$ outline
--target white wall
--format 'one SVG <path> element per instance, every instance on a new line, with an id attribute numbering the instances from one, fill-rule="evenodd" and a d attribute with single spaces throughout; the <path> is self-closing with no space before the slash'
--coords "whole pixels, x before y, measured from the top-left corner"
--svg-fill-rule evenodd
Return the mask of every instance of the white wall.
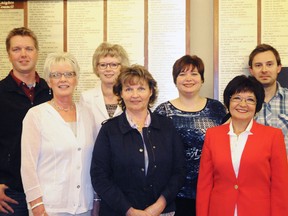
<path id="1" fill-rule="evenodd" d="M 205 81 L 203 87 L 202 85 L 201 94 L 203 96 L 213 98 L 213 38 L 213 0 L 190 0 L 190 17 L 191 21 L 190 30 L 191 41 L 190 42 L 191 52 L 192 56 L 194 54 L 198 56 L 203 60 L 205 67 L 204 77 Z"/>

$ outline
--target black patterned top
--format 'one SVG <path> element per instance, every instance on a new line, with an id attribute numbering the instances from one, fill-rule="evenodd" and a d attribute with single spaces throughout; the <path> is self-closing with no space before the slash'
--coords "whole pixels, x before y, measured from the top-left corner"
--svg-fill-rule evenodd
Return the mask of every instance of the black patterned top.
<path id="1" fill-rule="evenodd" d="M 186 181 L 179 193 L 178 196 L 183 198 L 194 199 L 196 198 L 196 193 L 198 174 L 201 154 L 205 136 L 206 130 L 211 127 L 221 124 L 222 119 L 226 114 L 226 110 L 222 103 L 218 101 L 213 99 L 207 98 L 207 102 L 205 106 L 202 110 L 195 112 L 189 112 L 180 110 L 175 107 L 168 101 L 161 104 L 156 108 L 154 112 L 155 112 L 168 117 L 172 119 L 175 126 L 181 137 L 185 147 L 187 172 Z"/>
<path id="2" fill-rule="evenodd" d="M 117 104 L 105 104 L 106 108 L 107 111 L 110 118 L 112 118 L 117 108 Z"/>

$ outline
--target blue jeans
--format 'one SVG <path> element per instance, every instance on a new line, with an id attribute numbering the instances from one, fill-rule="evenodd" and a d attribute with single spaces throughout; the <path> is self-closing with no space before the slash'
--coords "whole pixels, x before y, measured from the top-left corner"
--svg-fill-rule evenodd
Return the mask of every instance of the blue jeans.
<path id="1" fill-rule="evenodd" d="M 6 216 L 10 215 L 17 216 L 28 216 L 28 213 L 26 199 L 24 192 L 19 192 L 14 190 L 8 189 L 6 189 L 5 192 L 6 195 L 15 200 L 19 203 L 18 205 L 16 204 L 9 203 L 9 204 L 14 211 L 14 213 L 10 213 L 8 214 L 4 213 L 0 213 L 0 216 Z"/>

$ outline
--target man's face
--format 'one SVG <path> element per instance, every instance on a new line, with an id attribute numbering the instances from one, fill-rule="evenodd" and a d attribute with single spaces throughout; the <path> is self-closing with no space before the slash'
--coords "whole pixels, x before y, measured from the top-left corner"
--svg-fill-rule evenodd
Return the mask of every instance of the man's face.
<path id="1" fill-rule="evenodd" d="M 14 73 L 27 74 L 35 71 L 35 69 L 38 57 L 38 51 L 35 47 L 35 46 L 34 42 L 32 38 L 28 36 L 24 36 L 16 35 L 10 39 L 10 49 L 8 50 L 8 54 L 9 60 L 12 64 Z"/>
<path id="2" fill-rule="evenodd" d="M 253 59 L 251 68 L 249 69 L 251 74 L 252 75 L 260 82 L 261 82 L 264 88 L 272 86 L 276 84 L 276 82 L 278 74 L 281 70 L 281 65 L 277 65 L 276 57 L 275 56 L 272 51 L 267 51 L 259 53 L 258 53 Z"/>

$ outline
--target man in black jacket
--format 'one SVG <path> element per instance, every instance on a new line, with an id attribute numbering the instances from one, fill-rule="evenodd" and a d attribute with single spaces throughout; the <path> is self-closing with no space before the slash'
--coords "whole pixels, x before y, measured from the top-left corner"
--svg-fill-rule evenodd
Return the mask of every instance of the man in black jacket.
<path id="1" fill-rule="evenodd" d="M 28 216 L 27 206 L 22 184 L 20 172 L 21 154 L 21 143 L 22 121 L 26 113 L 31 107 L 49 100 L 53 97 L 47 84 L 37 73 L 35 69 L 38 57 L 38 43 L 36 35 L 28 28 L 23 27 L 17 28 L 10 31 L 6 39 L 6 48 L 8 56 L 13 68 L 9 73 L 7 77 L 0 81 L 0 121 L 2 125 L 0 132 L 0 216 L 7 215 Z"/>

